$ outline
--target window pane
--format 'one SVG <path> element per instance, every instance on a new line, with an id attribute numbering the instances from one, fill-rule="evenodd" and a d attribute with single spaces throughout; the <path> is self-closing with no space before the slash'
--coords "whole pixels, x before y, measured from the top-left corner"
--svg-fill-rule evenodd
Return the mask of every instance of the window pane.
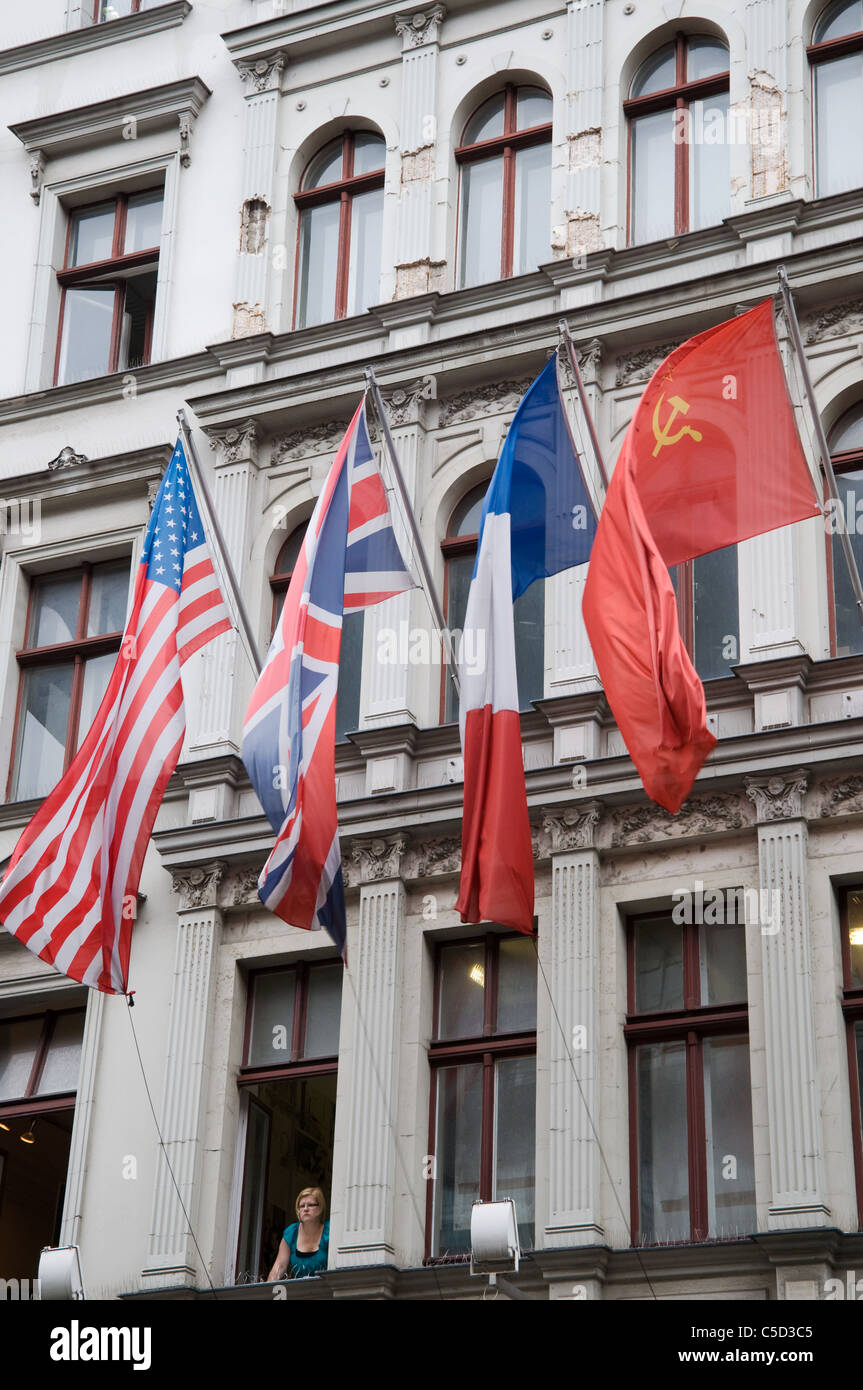
<path id="1" fill-rule="evenodd" d="M 342 177 L 343 157 L 343 141 L 340 136 L 321 150 L 311 161 L 305 178 L 303 182 L 303 188 L 308 189 L 320 187 L 339 181 Z"/>
<path id="2" fill-rule="evenodd" d="M 485 948 L 483 942 L 469 945 L 461 944 L 442 948 L 440 952 L 440 981 L 438 1039 L 450 1039 L 481 1036 L 483 1029 L 485 976 Z"/>
<path id="3" fill-rule="evenodd" d="M 635 923 L 635 1008 L 636 1012 L 681 1009 L 684 1003 L 683 988 L 683 927 L 664 917 Z"/>
<path id="4" fill-rule="evenodd" d="M 267 1160 L 270 1137 L 270 1114 L 250 1096 L 248 1114 L 237 1269 L 238 1282 L 256 1282 L 270 1271 L 262 1269 L 263 1210 L 266 1190 Z"/>
<path id="5" fill-rule="evenodd" d="M 690 231 L 716 225 L 730 214 L 730 176 L 728 130 L 729 93 L 723 93 L 692 102 L 690 107 L 691 131 L 700 137 L 690 143 Z"/>
<path id="6" fill-rule="evenodd" d="M 117 369 L 122 370 L 141 366 L 149 362 L 151 328 L 154 310 L 157 278 L 155 273 L 134 276 L 126 281 L 121 324 L 121 333 Z"/>
<path id="7" fill-rule="evenodd" d="M 728 925 L 727 920 L 725 925 L 702 925 L 700 929 L 701 971 L 701 1003 L 706 1004 L 745 1002 L 747 998 L 746 954 L 745 949 L 745 925 Z M 725 896 L 725 903 L 739 903 L 739 910 L 734 913 L 742 923 L 744 908 L 742 892 L 734 896 L 729 891 Z"/>
<path id="8" fill-rule="evenodd" d="M 481 1128 L 482 1120 L 482 1064 L 437 1069 L 437 1118 L 435 1147 L 437 1180 L 435 1186 L 435 1228 L 437 1237 L 434 1253 L 442 1255 L 467 1252 L 470 1248 L 470 1221 L 472 1205 L 479 1197 Z"/>
<path id="9" fill-rule="evenodd" d="M 291 574 L 301 549 L 307 528 L 308 522 L 304 522 L 295 529 L 284 543 L 277 558 L 274 573 L 276 575 Z"/>
<path id="10" fill-rule="evenodd" d="M 641 1240 L 649 1242 L 685 1241 L 690 1235 L 686 1109 L 686 1076 L 685 1043 L 675 1042 L 637 1048 L 636 1060 L 638 1109 L 638 1154 L 640 1229 Z"/>
<path id="11" fill-rule="evenodd" d="M 513 256 L 513 274 L 527 273 L 550 260 L 551 150 L 549 145 L 541 145 L 518 151 L 515 158 L 515 210 Z"/>
<path id="12" fill-rule="evenodd" d="M 725 45 L 712 38 L 704 37 L 690 38 L 687 43 L 686 80 L 691 82 L 729 71 L 729 52 Z"/>
<path id="13" fill-rule="evenodd" d="M 475 144 L 504 134 L 505 98 L 504 93 L 498 93 L 482 105 L 468 122 L 465 129 L 462 143 L 466 145 Z"/>
<path id="14" fill-rule="evenodd" d="M 813 42 L 818 43 L 850 35 L 863 30 L 863 0 L 838 0 L 838 3 L 831 5 L 821 17 L 814 31 Z"/>
<path id="15" fill-rule="evenodd" d="M 28 639 L 28 647 L 42 647 L 73 640 L 77 632 L 81 585 L 81 573 L 36 580 Z"/>
<path id="16" fill-rule="evenodd" d="M 853 987 L 863 987 L 863 891 L 849 891 L 847 899 L 847 909 L 851 968 L 849 984 Z"/>
<path id="17" fill-rule="evenodd" d="M 305 1058 L 328 1057 L 338 1055 L 342 980 L 342 965 L 331 966 L 312 968 L 309 973 L 305 1050 Z"/>
<path id="18" fill-rule="evenodd" d="M 722 1238 L 739 1237 L 750 1234 L 755 1228 L 755 1190 L 748 1045 L 748 1038 L 740 1037 L 705 1039 L 703 1046 L 708 1189 L 709 1235 Z"/>
<path id="19" fill-rule="evenodd" d="M 354 138 L 353 172 L 356 176 L 384 169 L 386 150 L 385 142 L 380 136 L 367 132 L 357 132 Z"/>
<path id="20" fill-rule="evenodd" d="M 338 688 L 336 708 L 336 740 L 342 740 L 346 734 L 356 731 L 359 725 L 362 670 L 362 661 L 364 626 L 364 610 L 358 610 L 344 615 L 340 650 Z"/>
<path id="21" fill-rule="evenodd" d="M 857 1060 L 857 1080 L 860 1098 L 861 1112 L 863 1112 L 863 1022 L 858 1022 L 855 1026 L 856 1060 Z"/>
<path id="22" fill-rule="evenodd" d="M 0 1103 L 20 1098 L 25 1094 L 42 1031 L 43 1019 L 36 1019 L 0 1023 Z"/>
<path id="23" fill-rule="evenodd" d="M 532 1249 L 534 1244 L 535 1152 L 535 1082 L 536 1062 L 533 1056 L 498 1060 L 496 1067 L 494 1197 L 498 1201 L 509 1197 L 515 1202 L 519 1241 L 521 1249 Z"/>
<path id="24" fill-rule="evenodd" d="M 479 530 L 482 508 L 488 486 L 487 482 L 478 486 L 465 496 L 454 510 L 447 535 L 451 538 L 467 536 L 476 536 Z"/>
<path id="25" fill-rule="evenodd" d="M 348 315 L 361 313 L 380 300 L 380 265 L 383 216 L 383 189 L 378 189 L 354 197 L 351 201 L 351 238 L 347 311 Z"/>
<path id="26" fill-rule="evenodd" d="M 536 1029 L 536 956 L 533 942 L 528 937 L 515 940 L 501 939 L 498 944 L 498 970 L 497 1033 L 508 1033 L 528 1031 Z"/>
<path id="27" fill-rule="evenodd" d="M 832 561 L 836 642 L 836 656 L 843 656 L 863 651 L 863 634 L 857 614 L 855 601 L 847 569 L 843 558 L 840 538 L 833 528 L 838 529 L 838 522 L 828 524 L 828 531 Z M 863 469 L 837 474 L 837 492 L 843 517 L 857 516 L 856 507 L 863 494 Z M 863 536 L 856 526 L 848 533 L 857 566 L 863 568 Z"/>
<path id="28" fill-rule="evenodd" d="M 831 452 L 837 452 L 854 449 L 863 449 L 863 405 L 858 404 L 846 412 L 839 420 L 831 432 L 830 439 Z"/>
<path id="29" fill-rule="evenodd" d="M 102 22 L 130 15 L 133 11 L 133 0 L 101 0 L 99 15 L 99 21 Z"/>
<path id="30" fill-rule="evenodd" d="M 57 1017 L 37 1091 L 38 1095 L 57 1094 L 76 1091 L 78 1083 L 84 1024 L 84 1013 L 61 1014 Z"/>
<path id="31" fill-rule="evenodd" d="M 732 674 L 732 668 L 739 660 L 738 556 L 736 544 L 698 557 L 693 562 L 694 608 L 694 665 L 702 681 Z"/>
<path id="32" fill-rule="evenodd" d="M 531 701 L 542 698 L 544 691 L 544 663 L 545 581 L 539 578 L 515 602 L 513 610 L 514 616 L 517 679 L 520 710 L 530 708 Z"/>
<path id="33" fill-rule="evenodd" d="M 310 326 L 330 320 L 334 316 L 338 247 L 340 203 L 334 202 L 303 211 L 301 219 L 300 272 L 298 327 Z"/>
<path id="34" fill-rule="evenodd" d="M 258 975 L 253 982 L 253 1004 L 247 1064 L 255 1066 L 276 1066 L 290 1061 L 293 1024 L 296 975 L 294 970 Z"/>
<path id="35" fill-rule="evenodd" d="M 826 196 L 859 186 L 863 181 L 863 143 L 859 138 L 859 118 L 863 103 L 863 53 L 859 52 L 819 64 L 815 68 L 817 193 Z"/>
<path id="36" fill-rule="evenodd" d="M 502 203 L 503 191 L 503 161 L 502 156 L 463 165 L 461 189 L 462 204 L 460 266 L 460 284 L 465 287 L 499 280 L 501 267 Z"/>
<path id="37" fill-rule="evenodd" d="M 58 384 L 65 384 L 98 376 L 108 372 L 110 365 L 110 350 L 115 298 L 115 288 L 88 287 L 65 290 L 62 337 L 58 375 Z"/>
<path id="38" fill-rule="evenodd" d="M 451 633 L 462 633 L 466 610 L 467 600 L 475 559 L 474 553 L 450 558 L 446 562 L 448 623 Z M 446 672 L 445 677 L 445 721 L 454 722 L 459 718 L 458 701 L 452 681 Z M 458 650 L 458 639 L 456 639 L 456 650 Z"/>
<path id="39" fill-rule="evenodd" d="M 632 231 L 631 236 L 634 243 L 648 242 L 663 237 L 673 236 L 675 224 L 674 213 L 675 190 L 674 185 L 674 151 L 672 111 L 668 110 L 641 117 L 632 121 Z"/>
<path id="40" fill-rule="evenodd" d="M 21 800 L 48 795 L 62 776 L 74 668 L 70 663 L 28 670 L 23 674 L 22 701 L 19 722 L 17 770 L 15 798 Z"/>
<path id="41" fill-rule="evenodd" d="M 668 89 L 675 86 L 676 74 L 676 45 L 671 43 L 658 50 L 648 58 L 639 70 L 632 84 L 631 97 L 643 96 Z"/>
<path id="42" fill-rule="evenodd" d="M 517 117 L 516 124 L 519 131 L 552 122 L 553 111 L 552 98 L 540 88 L 528 87 L 522 87 L 517 90 Z"/>
<path id="43" fill-rule="evenodd" d="M 116 204 L 112 202 L 96 208 L 87 209 L 72 214 L 68 266 L 86 265 L 111 258 L 113 246 Z"/>
<path id="44" fill-rule="evenodd" d="M 161 190 L 154 190 L 146 193 L 130 196 L 128 201 L 124 248 L 126 254 L 159 246 L 161 237 L 163 195 Z"/>
<path id="45" fill-rule="evenodd" d="M 88 616 L 87 635 L 92 636 L 123 631 L 125 625 L 129 586 L 129 566 L 126 561 L 115 564 L 95 566 L 92 573 Z"/>
<path id="46" fill-rule="evenodd" d="M 81 706 L 78 723 L 76 748 L 80 747 L 90 730 L 108 686 L 111 675 L 117 660 L 116 651 L 86 661 L 84 672 Z"/>

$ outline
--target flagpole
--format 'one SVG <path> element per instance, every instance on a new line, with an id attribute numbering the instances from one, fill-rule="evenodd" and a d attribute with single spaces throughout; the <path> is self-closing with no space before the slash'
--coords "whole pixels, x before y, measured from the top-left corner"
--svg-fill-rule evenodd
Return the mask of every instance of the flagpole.
<path id="1" fill-rule="evenodd" d="M 576 387 L 588 430 L 594 455 L 601 479 L 607 492 L 609 484 L 599 441 L 588 402 L 573 342 L 565 319 L 560 319 L 559 324 L 559 331 L 567 349 L 568 357 L 575 379 Z"/>
<path id="2" fill-rule="evenodd" d="M 460 699 L 460 687 L 453 644 L 434 585 L 429 564 L 416 522 L 398 459 L 388 417 L 373 368 L 367 365 L 365 375 L 375 408 L 381 424 L 395 478 L 400 494 L 407 523 L 413 539 L 423 579 L 423 587 L 441 636 L 446 651 L 450 676 L 456 695 Z"/>
<path id="3" fill-rule="evenodd" d="M 807 399 L 831 498 L 840 503 L 837 509 L 840 518 L 839 535 L 854 595 L 858 618 L 863 627 L 863 586 L 845 523 L 829 448 L 815 396 L 802 341 L 794 302 L 784 265 L 778 265 L 777 270 L 783 303 L 790 330 L 793 345 L 800 367 Z"/>
<path id="4" fill-rule="evenodd" d="M 250 659 L 257 676 L 261 674 L 262 666 L 253 629 L 243 600 L 224 537 L 212 500 L 206 479 L 200 464 L 185 414 L 184 408 L 179 408 L 177 418 L 189 461 L 201 496 L 204 502 L 208 521 L 218 547 L 230 585 L 241 632 L 244 636 Z"/>

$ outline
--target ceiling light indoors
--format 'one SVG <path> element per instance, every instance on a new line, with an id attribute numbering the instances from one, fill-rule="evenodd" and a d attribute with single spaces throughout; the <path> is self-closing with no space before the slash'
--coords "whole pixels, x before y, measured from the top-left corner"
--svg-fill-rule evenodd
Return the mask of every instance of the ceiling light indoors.
<path id="1" fill-rule="evenodd" d="M 22 1143 L 25 1143 L 31 1145 L 35 1143 L 35 1137 L 34 1133 L 36 1120 L 31 1121 L 29 1129 L 19 1136 Z"/>
<path id="2" fill-rule="evenodd" d="M 475 983 L 482 987 L 484 986 L 484 978 L 485 974 L 483 966 L 477 963 L 473 965 L 469 973 L 469 978 Z"/>

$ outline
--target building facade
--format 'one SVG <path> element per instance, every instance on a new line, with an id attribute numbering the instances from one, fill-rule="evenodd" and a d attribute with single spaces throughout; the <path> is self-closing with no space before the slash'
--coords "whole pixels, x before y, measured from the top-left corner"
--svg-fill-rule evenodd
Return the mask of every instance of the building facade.
<path id="1" fill-rule="evenodd" d="M 839 510 L 858 554 L 863 494 L 863 154 L 854 133 L 863 101 L 861 0 L 684 2 L 672 19 L 658 3 L 447 0 L 413 13 L 392 2 L 46 0 L 4 12 L 0 55 L 7 330 L 0 348 L 0 725 L 6 790 L 0 820 L 3 859 L 69 761 L 95 712 L 118 648 L 150 508 L 185 408 L 262 653 L 266 648 L 314 500 L 373 364 L 449 626 L 461 627 L 483 493 L 517 403 L 569 324 L 608 467 L 648 378 L 674 345 L 775 293 L 785 264 L 842 499 L 828 514 L 677 567 L 678 609 L 718 743 L 677 817 L 648 802 L 604 698 L 580 615 L 585 567 L 536 585 L 516 605 L 523 750 L 536 867 L 536 944 L 489 923 L 465 928 L 456 913 L 463 780 L 455 702 L 425 595 L 409 592 L 346 622 L 339 695 L 338 802 L 349 919 L 346 971 L 325 935 L 286 927 L 260 906 L 255 881 L 273 840 L 238 754 L 254 670 L 237 632 L 220 638 L 183 668 L 188 732 L 145 862 L 130 964 L 136 1006 L 73 985 L 6 934 L 0 935 L 0 1277 L 33 1279 L 42 1245 L 79 1243 L 89 1295 L 258 1297 L 300 1188 L 320 1184 L 330 1205 L 330 1262 L 325 1277 L 284 1285 L 287 1298 L 478 1298 L 466 1262 L 472 1201 L 512 1196 L 525 1257 L 517 1281 L 531 1296 L 570 1299 L 817 1299 L 843 1296 L 863 1267 L 863 638 L 838 545 Z M 577 439 L 587 434 L 563 363 L 561 383 Z M 162 1159 L 144 1076 L 186 1208 Z M 779 323 L 793 400 L 803 400 L 784 325 Z"/>

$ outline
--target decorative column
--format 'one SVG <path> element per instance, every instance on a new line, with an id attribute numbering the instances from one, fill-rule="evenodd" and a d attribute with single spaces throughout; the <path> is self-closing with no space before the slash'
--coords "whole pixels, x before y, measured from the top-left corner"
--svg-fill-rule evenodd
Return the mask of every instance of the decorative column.
<path id="1" fill-rule="evenodd" d="M 549 1026 L 549 1199 L 544 1242 L 546 1248 L 598 1244 L 604 1241 L 600 1203 L 600 1158 L 594 1126 L 599 1129 L 598 1041 L 599 1037 L 599 856 L 595 844 L 595 832 L 601 811 L 600 803 L 586 802 L 570 809 L 545 813 L 541 825 L 551 841 L 552 887 L 552 928 L 545 950 L 553 1010 Z"/>
<path id="2" fill-rule="evenodd" d="M 436 219 L 433 195 L 437 133 L 437 76 L 440 30 L 446 11 L 442 4 L 433 4 L 421 12 L 396 14 L 395 29 L 403 42 L 401 110 L 400 114 L 401 174 L 395 262 L 396 266 L 395 298 L 400 299 L 442 288 L 446 254 L 440 245 L 440 259 L 435 259 Z"/>
<path id="3" fill-rule="evenodd" d="M 566 126 L 566 166 L 563 247 L 567 256 L 574 258 L 602 248 L 600 227 L 601 213 L 600 175 L 602 162 L 603 94 L 603 0 L 569 0 L 567 11 L 568 96 Z"/>
<path id="4" fill-rule="evenodd" d="M 822 1124 L 818 1100 L 815 1043 L 814 990 L 808 888 L 807 827 L 802 810 L 807 781 L 807 773 L 799 771 L 746 778 L 747 794 L 755 805 L 758 821 L 760 890 L 771 894 L 769 918 L 761 927 L 763 996 L 771 1186 L 769 1229 L 776 1231 L 827 1225 L 831 1219 L 824 1195 Z"/>
<path id="5" fill-rule="evenodd" d="M 95 1089 L 105 994 L 91 989 L 88 994 L 78 1083 L 70 1148 L 62 1222 L 59 1241 L 61 1245 L 80 1244 L 84 1181 L 87 1165 L 90 1127 L 95 1099 Z"/>
<path id="6" fill-rule="evenodd" d="M 146 1268 L 141 1272 L 142 1287 L 148 1289 L 196 1285 L 205 1278 L 189 1227 L 197 1232 L 204 1119 L 209 1081 L 208 1047 L 221 922 L 216 896 L 227 866 L 219 860 L 172 874 L 174 888 L 180 899 L 164 1085 L 159 1115 L 165 1147 L 188 1217 L 188 1222 L 162 1154 L 158 1156 Z"/>
<path id="7" fill-rule="evenodd" d="M 350 945 L 350 978 L 353 983 L 353 1042 L 348 1102 L 350 1107 L 344 1164 L 344 1212 L 337 1252 L 330 1259 L 334 1268 L 396 1264 L 393 1230 L 395 1190 L 402 938 L 406 911 L 405 890 L 398 874 L 408 837 L 398 834 L 354 843 L 352 858 L 361 875 L 358 936 Z"/>
<path id="8" fill-rule="evenodd" d="M 243 200 L 241 215 L 240 246 L 236 277 L 232 337 L 239 338 L 267 330 L 272 325 L 268 323 L 268 263 L 267 248 L 273 201 L 273 184 L 278 151 L 278 120 L 281 76 L 288 60 L 284 50 L 275 50 L 254 58 L 235 60 L 235 65 L 244 83 L 246 111 L 242 178 Z"/>

